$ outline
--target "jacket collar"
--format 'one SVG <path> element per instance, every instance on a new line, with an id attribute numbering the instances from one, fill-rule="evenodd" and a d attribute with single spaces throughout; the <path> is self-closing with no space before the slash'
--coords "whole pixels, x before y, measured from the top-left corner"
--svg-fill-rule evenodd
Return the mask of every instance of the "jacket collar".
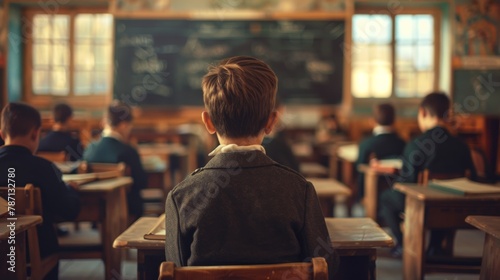
<path id="1" fill-rule="evenodd" d="M 203 169 L 228 169 L 249 168 L 267 166 L 277 165 L 277 163 L 272 160 L 262 152 L 257 150 L 251 150 L 249 151 L 242 151 L 234 152 L 220 153 L 216 155 L 207 163 Z"/>
<path id="2" fill-rule="evenodd" d="M 5 145 L 0 148 L 0 156 L 4 156 L 3 155 L 12 153 L 18 155 L 27 154 L 32 155 L 31 151 L 27 148 L 23 146 L 15 145 Z"/>

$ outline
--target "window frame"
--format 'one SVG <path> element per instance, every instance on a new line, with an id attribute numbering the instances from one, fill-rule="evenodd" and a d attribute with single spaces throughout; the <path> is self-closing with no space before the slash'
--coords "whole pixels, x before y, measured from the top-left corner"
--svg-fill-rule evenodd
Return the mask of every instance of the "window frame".
<path id="1" fill-rule="evenodd" d="M 382 98 L 378 97 L 355 97 L 351 92 L 350 94 L 354 104 L 373 104 L 381 101 L 396 102 L 399 104 L 403 103 L 408 104 L 417 104 L 421 101 L 422 97 L 398 97 L 395 92 L 396 78 L 396 43 L 395 32 L 396 34 L 395 17 L 398 15 L 411 15 L 428 14 L 433 16 L 434 20 L 434 75 L 433 90 L 439 90 L 439 84 L 442 68 L 441 63 L 441 11 L 437 8 L 418 8 L 406 7 L 402 11 L 392 13 L 386 9 L 385 10 L 378 6 L 363 6 L 355 10 L 353 16 L 358 14 L 377 15 L 386 15 L 390 16 L 392 24 L 392 36 L 390 44 L 391 46 L 391 71 L 392 75 L 391 94 L 389 97 Z M 351 79 L 349 88 L 352 88 L 352 65 L 349 73 Z M 352 64 L 352 51 L 349 58 Z M 354 43 L 351 41 L 353 45 L 353 51 L 355 48 Z"/>
<path id="2" fill-rule="evenodd" d="M 63 101 L 75 106 L 85 108 L 91 108 L 102 107 L 110 102 L 112 98 L 113 86 L 113 70 L 114 64 L 113 60 L 114 50 L 113 46 L 111 51 L 110 64 L 111 68 L 108 75 L 110 80 L 109 91 L 105 92 L 97 92 L 87 95 L 75 95 L 74 90 L 75 76 L 74 78 L 75 64 L 74 60 L 75 54 L 75 29 L 75 19 L 78 14 L 97 14 L 102 13 L 109 14 L 109 10 L 105 8 L 62 8 L 50 15 L 70 15 L 69 36 L 69 87 L 69 95 L 37 94 L 33 93 L 33 35 L 32 37 L 33 27 L 32 25 L 34 16 L 41 14 L 47 14 L 43 9 L 32 9 L 30 8 L 23 11 L 23 29 L 26 35 L 23 53 L 24 53 L 23 71 L 24 75 L 23 98 L 25 101 L 38 107 L 49 107 L 57 101 Z M 113 44 L 114 40 L 114 32 L 113 30 L 111 39 Z"/>

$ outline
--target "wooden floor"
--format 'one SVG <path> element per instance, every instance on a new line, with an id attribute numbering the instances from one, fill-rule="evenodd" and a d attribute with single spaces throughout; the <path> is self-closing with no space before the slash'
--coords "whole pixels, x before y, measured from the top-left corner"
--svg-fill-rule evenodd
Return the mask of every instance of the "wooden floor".
<path id="1" fill-rule="evenodd" d="M 60 263 L 60 280 L 93 280 L 104 279 L 104 267 L 102 261 L 98 260 L 62 260 Z M 462 230 L 457 233 L 455 244 L 455 254 L 462 256 L 481 256 L 484 239 L 484 234 L 477 230 Z M 377 279 L 382 280 L 402 280 L 402 260 L 391 258 L 390 253 L 388 249 L 378 251 L 377 268 Z M 136 274 L 137 270 L 136 263 L 136 250 L 130 250 L 124 253 L 124 257 L 121 274 L 117 274 L 115 280 L 128 280 L 136 279 Z M 427 274 L 425 280 L 475 280 L 479 279 L 479 275 L 463 274 Z M 335 210 L 336 216 L 345 216 L 345 207 L 339 205 Z M 356 205 L 353 211 L 353 216 L 362 216 L 363 212 L 362 207 Z"/>

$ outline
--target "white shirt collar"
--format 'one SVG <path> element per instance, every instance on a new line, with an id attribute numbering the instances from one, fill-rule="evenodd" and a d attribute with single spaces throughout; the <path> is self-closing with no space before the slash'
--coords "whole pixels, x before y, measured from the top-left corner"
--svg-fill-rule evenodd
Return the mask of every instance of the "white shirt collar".
<path id="1" fill-rule="evenodd" d="M 266 152 L 263 146 L 261 145 L 237 146 L 239 145 L 234 144 L 230 144 L 226 145 L 221 144 L 208 154 L 208 156 L 214 156 L 220 153 L 236 152 L 253 151 L 255 151 L 254 150 L 263 152 L 265 154 Z"/>
<path id="2" fill-rule="evenodd" d="M 374 127 L 373 131 L 373 135 L 378 136 L 376 135 L 392 133 L 393 131 L 393 130 L 392 126 L 386 126 L 378 125 Z"/>
<path id="3" fill-rule="evenodd" d="M 108 137 L 113 138 L 119 141 L 123 142 L 123 137 L 117 132 L 110 129 L 104 129 L 102 133 L 102 137 Z"/>

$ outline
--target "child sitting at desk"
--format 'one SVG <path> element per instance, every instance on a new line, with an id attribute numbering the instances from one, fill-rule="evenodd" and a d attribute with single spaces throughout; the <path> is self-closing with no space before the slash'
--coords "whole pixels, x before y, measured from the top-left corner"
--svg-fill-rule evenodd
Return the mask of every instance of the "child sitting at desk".
<path id="1" fill-rule="evenodd" d="M 133 185 L 127 195 L 129 214 L 132 220 L 143 215 L 143 202 L 139 191 L 147 186 L 147 175 L 143 168 L 138 151 L 127 143 L 132 127 L 132 120 L 133 120 L 131 107 L 124 103 L 119 101 L 113 101 L 108 108 L 107 113 L 106 124 L 101 139 L 96 142 L 91 143 L 84 152 L 84 160 L 90 163 L 125 163 L 133 180 Z"/>
<path id="2" fill-rule="evenodd" d="M 53 112 L 54 123 L 52 131 L 48 132 L 41 140 L 39 146 L 38 151 L 56 152 L 65 151 L 69 156 L 69 160 L 72 161 L 80 160 L 83 152 L 83 148 L 78 138 L 72 136 L 68 130 L 68 126 L 73 114 L 73 110 L 69 105 L 62 103 L 55 105 Z"/>
<path id="3" fill-rule="evenodd" d="M 0 177 L 0 186 L 8 186 L 8 178 L 15 180 L 15 187 L 23 187 L 27 184 L 32 184 L 40 189 L 43 213 L 43 223 L 38 228 L 38 236 L 40 248 L 40 254 L 42 258 L 57 252 L 59 247 L 56 232 L 53 223 L 60 219 L 71 220 L 76 218 L 80 210 L 80 201 L 75 191 L 63 183 L 61 172 L 49 161 L 34 155 L 38 146 L 41 127 L 41 117 L 39 112 L 31 106 L 20 103 L 10 103 L 2 110 L 1 125 L 1 134 L 5 141 L 5 145 L 0 148 L 0 168 L 4 171 Z M 57 279 L 58 275 L 58 265 L 49 272 L 45 279 Z M 7 170 L 14 170 L 15 177 L 8 177 Z"/>
<path id="4" fill-rule="evenodd" d="M 396 180 L 400 182 L 417 183 L 418 174 L 426 169 L 429 169 L 434 172 L 445 173 L 465 173 L 468 169 L 471 173 L 471 177 L 475 179 L 475 169 L 473 164 L 468 146 L 456 137 L 452 136 L 444 126 L 445 122 L 450 106 L 450 102 L 448 98 L 444 93 L 439 92 L 435 92 L 427 95 L 422 101 L 418 110 L 418 124 L 423 134 L 410 141 L 405 147 L 402 155 L 403 166 L 399 176 Z M 405 195 L 395 190 L 390 189 L 382 193 L 380 198 L 381 212 L 382 217 L 390 228 L 397 241 L 397 245 L 393 250 L 393 255 L 399 257 L 402 255 L 403 238 L 400 226 L 401 219 L 400 215 L 405 209 Z M 446 232 L 432 230 L 428 251 L 428 255 L 435 254 L 440 254 L 442 251 L 441 244 L 444 238 Z"/>
<path id="5" fill-rule="evenodd" d="M 380 104 L 374 107 L 374 120 L 376 125 L 373 129 L 373 135 L 360 142 L 359 147 L 358 158 L 356 162 L 356 166 L 363 164 L 368 164 L 372 155 L 377 159 L 385 159 L 398 157 L 402 154 L 405 144 L 404 140 L 401 139 L 394 130 L 395 114 L 395 109 L 391 104 L 386 103 Z M 360 171 L 358 174 L 358 191 L 360 200 L 364 197 L 364 174 Z"/>
<path id="6" fill-rule="evenodd" d="M 326 257 L 331 278 L 338 263 L 335 251 L 331 248 L 329 236 L 314 187 L 298 173 L 271 160 L 261 145 L 264 135 L 270 133 L 276 120 L 274 108 L 277 86 L 277 77 L 266 63 L 251 57 L 239 56 L 223 60 L 216 66 L 209 69 L 202 82 L 203 96 L 206 111 L 202 112 L 202 119 L 209 133 L 216 133 L 221 145 L 209 154 L 214 157 L 203 167 L 196 170 L 169 193 L 166 203 L 166 259 L 180 266 L 258 264 L 267 264 L 306 261 L 313 257 Z"/>

